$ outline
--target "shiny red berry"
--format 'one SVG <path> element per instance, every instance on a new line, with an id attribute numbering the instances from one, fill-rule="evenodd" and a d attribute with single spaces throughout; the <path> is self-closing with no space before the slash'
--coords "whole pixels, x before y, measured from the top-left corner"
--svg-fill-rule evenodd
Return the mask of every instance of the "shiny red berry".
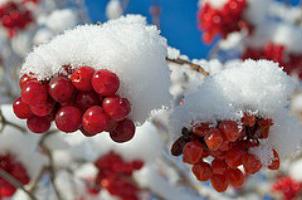
<path id="1" fill-rule="evenodd" d="M 51 123 L 48 117 L 37 117 L 35 116 L 27 120 L 27 126 L 32 132 L 37 133 L 44 133 L 48 131 L 51 125 Z"/>
<path id="2" fill-rule="evenodd" d="M 48 98 L 47 87 L 41 83 L 37 82 L 28 82 L 23 88 L 21 92 L 21 97 L 23 102 L 29 105 L 33 105 L 42 104 L 46 102 Z"/>
<path id="3" fill-rule="evenodd" d="M 273 149 L 273 155 L 274 157 L 271 164 L 268 166 L 269 169 L 274 170 L 278 170 L 280 167 L 280 160 L 279 155 L 275 149 Z"/>
<path id="4" fill-rule="evenodd" d="M 22 97 L 20 97 L 16 99 L 13 104 L 13 109 L 16 116 L 21 119 L 27 119 L 33 116 L 33 114 L 30 109 L 29 105 L 23 102 L 21 98 Z"/>
<path id="5" fill-rule="evenodd" d="M 130 113 L 131 109 L 129 101 L 125 98 L 121 98 L 117 96 L 113 97 L 108 97 L 103 100 L 102 106 L 104 110 L 110 117 L 116 121 L 119 121 L 125 119 L 129 113 Z"/>
<path id="6" fill-rule="evenodd" d="M 225 174 L 225 173 L 228 168 L 228 166 L 225 162 L 225 161 L 217 159 L 214 159 L 212 162 L 212 169 L 214 174 L 221 174 L 221 175 Z"/>
<path id="7" fill-rule="evenodd" d="M 235 142 L 240 136 L 239 127 L 238 129 L 238 124 L 234 121 L 223 121 L 219 123 L 219 129 L 223 134 L 227 140 L 231 142 Z"/>
<path id="8" fill-rule="evenodd" d="M 49 84 L 49 93 L 54 100 L 61 103 L 68 102 L 72 98 L 74 91 L 74 87 L 69 79 L 66 78 L 62 76 L 60 76 L 52 78 Z"/>
<path id="9" fill-rule="evenodd" d="M 236 188 L 240 187 L 244 184 L 245 180 L 245 176 L 244 175 L 239 169 L 235 168 L 236 169 L 228 169 L 226 172 L 226 174 L 230 184 L 231 185 Z"/>
<path id="10" fill-rule="evenodd" d="M 30 75 L 25 74 L 20 78 L 19 83 L 19 85 L 21 89 L 28 83 L 32 81 L 34 81 L 38 82 L 37 79 L 34 78 L 29 76 Z"/>
<path id="11" fill-rule="evenodd" d="M 130 119 L 126 119 L 124 120 L 119 122 L 117 126 L 114 131 L 110 132 L 110 136 L 113 141 L 120 143 L 126 142 L 130 140 L 134 137 L 135 132 L 135 128 L 136 128 L 133 122 L 134 121 L 128 120 Z"/>
<path id="12" fill-rule="evenodd" d="M 258 158 L 255 155 L 247 153 L 242 157 L 242 162 L 244 169 L 247 174 L 254 174 L 259 171 L 262 167 L 262 165 Z"/>
<path id="13" fill-rule="evenodd" d="M 205 137 L 205 141 L 209 149 L 214 151 L 219 149 L 220 147 L 223 143 L 223 138 L 221 133 L 219 129 L 215 128 L 211 128 L 208 132 L 208 133 Z"/>
<path id="14" fill-rule="evenodd" d="M 226 175 L 214 174 L 211 178 L 211 183 L 214 189 L 219 192 L 223 192 L 227 190 L 229 183 L 227 177 L 226 179 Z"/>
<path id="15" fill-rule="evenodd" d="M 53 109 L 54 109 L 55 103 L 52 99 L 48 99 L 45 103 L 35 105 L 31 105 L 30 108 L 33 114 L 37 116 L 42 117 L 46 116 L 52 113 Z"/>
<path id="16" fill-rule="evenodd" d="M 205 181 L 209 180 L 212 176 L 213 174 L 211 166 L 208 163 L 204 162 L 200 162 L 198 163 L 193 165 L 192 170 L 193 173 L 197 179 L 201 181 Z"/>
<path id="17" fill-rule="evenodd" d="M 91 80 L 95 71 L 93 68 L 87 66 L 83 66 L 79 68 L 72 73 L 71 78 L 72 83 L 76 89 L 77 89 L 81 91 L 89 91 L 93 89 L 91 84 Z"/>
<path id="18" fill-rule="evenodd" d="M 93 87 L 96 92 L 104 96 L 110 96 L 114 95 L 117 91 L 120 85 L 120 82 L 118 76 L 110 71 L 108 70 L 103 69 L 96 71 L 92 78 L 92 82 L 91 82 Z"/>
<path id="19" fill-rule="evenodd" d="M 82 125 L 86 135 L 88 134 L 91 136 L 96 135 L 96 134 L 104 131 L 107 127 L 110 119 L 108 115 L 103 111 L 102 107 L 98 106 L 93 106 L 86 110 L 87 111 L 83 114 L 82 121 Z"/>
<path id="20" fill-rule="evenodd" d="M 193 142 L 189 142 L 184 146 L 183 153 L 183 161 L 190 164 L 194 164 L 198 162 L 199 162 L 203 155 L 203 147 L 200 143 L 199 141 L 191 141 Z"/>
<path id="21" fill-rule="evenodd" d="M 82 119 L 81 116 L 81 112 L 79 108 L 72 106 L 64 106 L 58 111 L 55 117 L 55 122 L 58 129 L 64 132 L 69 133 L 74 132 L 80 128 Z"/>

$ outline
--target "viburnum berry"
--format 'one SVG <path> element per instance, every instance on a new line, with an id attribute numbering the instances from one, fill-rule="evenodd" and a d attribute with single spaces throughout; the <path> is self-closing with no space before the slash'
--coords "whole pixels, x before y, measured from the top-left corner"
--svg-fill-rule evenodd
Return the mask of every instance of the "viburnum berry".
<path id="1" fill-rule="evenodd" d="M 21 98 L 16 99 L 13 107 L 17 117 L 24 119 L 28 119 L 27 124 L 30 130 L 37 133 L 42 133 L 48 130 L 52 121 L 54 121 L 58 129 L 67 133 L 73 132 L 80 130 L 84 135 L 89 137 L 105 131 L 109 132 L 111 139 L 117 142 L 125 142 L 130 140 L 135 135 L 135 125 L 133 121 L 127 118 L 131 110 L 131 105 L 127 98 L 121 97 L 115 93 L 119 90 L 120 82 L 118 76 L 109 70 L 103 69 L 96 71 L 91 67 L 87 66 L 82 66 L 77 69 L 73 69 L 70 65 L 62 65 L 62 72 L 46 80 L 37 80 L 34 74 L 24 75 L 20 78 Z M 37 126 L 41 121 L 41 127 Z"/>
<path id="2" fill-rule="evenodd" d="M 33 116 L 33 114 L 28 104 L 24 103 L 21 98 L 22 97 L 20 97 L 16 99 L 13 104 L 13 108 L 14 112 L 18 118 L 23 119 L 27 119 Z"/>
<path id="3" fill-rule="evenodd" d="M 93 89 L 91 84 L 91 80 L 93 75 L 95 71 L 94 69 L 88 66 L 83 66 L 75 70 L 71 76 L 71 81 L 75 88 L 81 91 L 90 91 Z"/>
<path id="4" fill-rule="evenodd" d="M 220 146 L 221 146 L 223 142 L 223 138 L 221 133 L 219 129 L 211 129 L 207 132 L 209 133 L 205 136 L 205 141 L 207 145 L 210 150 L 218 150 Z"/>
<path id="5" fill-rule="evenodd" d="M 276 192 L 279 192 L 284 195 L 283 196 L 284 200 L 294 200 L 298 198 L 302 191 L 302 183 L 298 181 L 297 181 L 292 178 L 288 176 L 284 176 L 286 177 L 280 177 L 272 186 L 272 190 Z"/>
<path id="6" fill-rule="evenodd" d="M 32 132 L 37 133 L 44 133 L 48 131 L 51 125 L 51 122 L 49 118 L 47 117 L 39 117 L 35 116 L 27 120 L 27 126 Z"/>
<path id="7" fill-rule="evenodd" d="M 229 183 L 229 182 L 225 175 L 215 174 L 211 177 L 211 183 L 214 189 L 219 192 L 223 192 L 227 190 Z"/>
<path id="8" fill-rule="evenodd" d="M 260 146 L 260 140 L 261 140 L 269 136 L 269 131 L 273 123 L 272 119 L 263 117 L 248 113 L 243 113 L 242 119 L 237 121 L 227 120 L 219 120 L 217 123 L 201 122 L 192 123 L 191 128 L 183 127 L 182 134 L 174 143 L 171 148 L 172 155 L 177 156 L 183 155 L 183 162 L 193 165 L 191 170 L 198 180 L 203 181 L 210 179 L 213 187 L 219 192 L 225 191 L 229 185 L 236 188 L 243 185 L 247 176 L 251 174 L 254 174 L 262 169 L 262 164 L 258 157 L 250 152 L 250 149 Z M 274 156 L 271 163 L 267 168 L 274 170 L 278 169 L 280 165 L 280 159 L 278 153 L 274 148 L 272 151 Z M 240 169 L 242 165 L 244 169 L 243 173 Z M 207 162 L 212 159 L 211 164 Z"/>
<path id="9" fill-rule="evenodd" d="M 62 103 L 70 101 L 71 97 L 72 98 L 74 91 L 74 87 L 71 82 L 71 81 L 66 78 L 62 76 L 60 76 L 52 78 L 49 84 L 49 93 L 52 98 L 56 101 Z"/>
<path id="10" fill-rule="evenodd" d="M 198 163 L 193 165 L 192 170 L 192 171 L 198 180 L 202 181 L 206 181 L 210 179 L 211 178 L 213 174 L 211 166 L 208 163 L 204 162 L 200 162 Z"/>
<path id="11" fill-rule="evenodd" d="M 119 122 L 114 130 L 110 132 L 110 136 L 113 141 L 120 143 L 126 142 L 130 140 L 134 137 L 135 130 L 135 126 L 133 122 L 131 120 L 127 119 L 124 120 Z"/>
<path id="12" fill-rule="evenodd" d="M 190 164 L 194 164 L 198 162 L 199 162 L 203 155 L 203 146 L 197 141 L 193 141 L 188 143 L 184 146 L 183 155 L 183 161 Z"/>
<path id="13" fill-rule="evenodd" d="M 116 121 L 119 121 L 125 119 L 129 113 L 130 113 L 131 109 L 129 101 L 125 98 L 121 98 L 117 96 L 113 96 L 115 97 L 108 97 L 103 100 L 102 106 L 104 110 L 110 117 Z"/>
<path id="14" fill-rule="evenodd" d="M 101 132 L 105 130 L 107 127 L 110 119 L 108 115 L 103 111 L 102 107 L 98 106 L 93 106 L 86 110 L 86 111 L 83 115 L 82 126 L 83 124 L 83 129 L 91 136 Z"/>
<path id="15" fill-rule="evenodd" d="M 42 104 L 46 102 L 48 98 L 47 88 L 44 84 L 37 82 L 28 82 L 23 88 L 21 92 L 21 97 L 23 102 L 29 105 L 33 105 Z"/>
<path id="16" fill-rule="evenodd" d="M 120 85 L 120 83 L 119 79 L 117 75 L 109 71 L 109 70 L 102 69 L 97 71 L 96 71 L 92 78 L 92 82 L 91 82 L 93 87 L 96 92 L 104 96 L 110 96 L 114 95 L 117 91 Z"/>
<path id="17" fill-rule="evenodd" d="M 80 128 L 81 124 L 81 120 L 82 120 L 81 116 L 82 114 L 79 108 L 72 106 L 65 106 L 61 108 L 60 109 L 56 114 L 55 118 L 55 122 L 58 129 L 64 132 L 69 133 L 74 132 Z"/>

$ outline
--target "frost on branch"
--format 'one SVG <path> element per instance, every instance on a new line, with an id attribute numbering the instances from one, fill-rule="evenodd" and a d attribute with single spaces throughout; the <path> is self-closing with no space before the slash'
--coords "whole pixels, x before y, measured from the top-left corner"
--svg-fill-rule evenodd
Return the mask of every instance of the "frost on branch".
<path id="1" fill-rule="evenodd" d="M 28 104 L 32 113 L 36 116 L 44 118 L 32 120 L 30 114 L 22 117 L 28 120 L 28 125 L 36 124 L 36 121 L 44 121 L 45 127 L 38 130 L 34 126 L 30 126 L 33 132 L 44 133 L 49 127 L 49 120 L 54 118 L 50 116 L 55 114 L 55 121 L 58 128 L 65 132 L 74 132 L 83 126 L 82 130 L 85 135 L 92 136 L 105 130 L 110 132 L 113 141 L 122 142 L 132 139 L 135 129 L 132 121 L 139 123 L 143 123 L 153 109 L 169 106 L 170 96 L 168 92 L 169 83 L 168 76 L 168 70 L 165 59 L 167 53 L 165 39 L 160 36 L 155 26 L 147 26 L 145 19 L 139 16 L 128 16 L 100 25 L 90 25 L 80 26 L 57 37 L 47 44 L 35 48 L 33 52 L 28 55 L 21 71 L 20 87 L 22 88 L 20 103 Z M 72 119 L 68 124 L 63 121 L 67 113 L 72 114 Z M 58 103 L 65 105 L 58 112 L 54 109 Z M 75 103 L 77 108 L 70 106 L 70 102 Z M 44 88 L 49 84 L 49 92 Z M 84 112 L 83 119 L 81 119 L 81 112 Z M 120 132 L 127 132 L 122 137 Z M 36 105 L 42 105 L 38 109 Z M 77 96 L 74 100 L 73 95 Z"/>
<path id="2" fill-rule="evenodd" d="M 212 184 L 217 191 L 224 191 L 227 187 L 227 182 L 223 182 L 226 178 L 220 175 L 216 168 L 217 166 L 236 167 L 243 165 L 246 174 L 253 174 L 260 170 L 261 166 L 266 166 L 271 169 L 275 169 L 279 168 L 279 154 L 281 158 L 294 154 L 300 146 L 301 136 L 300 135 L 301 126 L 297 119 L 291 115 L 289 108 L 289 100 L 296 87 L 295 81 L 288 76 L 279 68 L 278 64 L 268 61 L 262 60 L 258 61 L 248 60 L 244 62 L 234 62 L 235 66 L 227 68 L 216 74 L 205 79 L 203 84 L 194 92 L 185 96 L 183 105 L 177 106 L 172 113 L 171 120 L 172 132 L 178 134 L 184 134 L 174 144 L 172 148 L 172 154 L 177 155 L 184 154 L 183 161 L 190 164 L 194 164 L 193 171 L 199 180 L 206 180 L 211 179 Z M 238 187 L 244 183 L 239 181 L 242 176 L 240 171 L 229 172 L 235 176 L 228 179 L 236 178 L 234 182 L 230 181 L 231 185 Z M 203 162 L 199 163 L 200 158 L 207 158 L 209 155 L 217 160 L 224 160 L 223 163 L 212 162 L 212 166 Z M 202 169 L 204 174 L 200 174 Z"/>

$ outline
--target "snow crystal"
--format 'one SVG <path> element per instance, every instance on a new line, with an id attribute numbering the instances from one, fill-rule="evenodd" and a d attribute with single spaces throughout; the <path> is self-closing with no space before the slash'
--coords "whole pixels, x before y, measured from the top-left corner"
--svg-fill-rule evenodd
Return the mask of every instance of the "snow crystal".
<path id="1" fill-rule="evenodd" d="M 234 62 L 235 67 L 229 67 L 214 75 L 206 78 L 203 83 L 196 92 L 186 95 L 184 99 L 184 105 L 180 105 L 175 108 L 171 117 L 171 132 L 180 134 L 182 127 L 190 127 L 193 122 L 201 121 L 214 123 L 218 120 L 223 120 L 227 119 L 236 120 L 240 120 L 242 116 L 243 112 L 252 112 L 264 117 L 269 117 L 273 119 L 274 124 L 272 128 L 268 144 L 272 147 L 277 149 L 282 157 L 290 155 L 298 149 L 301 140 L 300 131 L 302 127 L 294 117 L 290 116 L 288 108 L 290 103 L 290 98 L 296 87 L 295 81 L 290 77 L 274 62 L 262 60 L 258 61 L 249 60 L 242 62 Z M 258 154 L 268 155 L 266 149 L 262 147 L 257 150 Z M 263 155 L 261 160 L 269 162 Z"/>
<path id="2" fill-rule="evenodd" d="M 93 66 L 96 69 L 106 68 L 118 74 L 121 81 L 121 87 L 118 93 L 128 98 L 132 104 L 132 111 L 129 117 L 140 123 L 144 122 L 151 110 L 170 103 L 170 96 L 168 92 L 169 84 L 169 72 L 165 58 L 167 54 L 166 44 L 166 40 L 160 36 L 158 31 L 155 26 L 146 26 L 146 21 L 144 17 L 130 15 L 126 17 L 122 17 L 116 20 L 112 20 L 105 24 L 101 25 L 88 25 L 80 26 L 71 31 L 67 31 L 62 35 L 58 36 L 48 43 L 35 48 L 33 52 L 28 55 L 21 71 L 21 75 L 31 73 L 35 74 L 38 79 L 48 79 L 61 71 L 63 65 L 69 64 L 74 68 L 83 65 Z"/>
<path id="3" fill-rule="evenodd" d="M 301 182 L 302 180 L 302 160 L 300 159 L 296 161 L 291 164 L 291 167 L 290 165 L 288 172 L 289 170 L 289 175 L 294 179 L 297 181 Z"/>
<path id="4" fill-rule="evenodd" d="M 110 0 L 107 5 L 106 10 L 106 15 L 108 19 L 116 19 L 122 15 L 123 14 L 123 10 L 120 0 Z"/>

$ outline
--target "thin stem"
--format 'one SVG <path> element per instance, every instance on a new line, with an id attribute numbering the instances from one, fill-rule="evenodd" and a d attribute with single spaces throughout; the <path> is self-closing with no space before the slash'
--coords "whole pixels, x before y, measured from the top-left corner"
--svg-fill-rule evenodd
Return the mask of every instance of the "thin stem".
<path id="1" fill-rule="evenodd" d="M 11 175 L 5 171 L 1 169 L 0 170 L 0 177 L 2 177 L 4 179 L 16 188 L 20 189 L 27 194 L 30 199 L 33 200 L 37 200 L 37 198 L 30 192 L 26 189 L 25 188 L 22 183 L 21 183 L 15 178 Z"/>
<path id="2" fill-rule="evenodd" d="M 180 58 L 172 59 L 167 57 L 166 60 L 171 63 L 174 63 L 180 65 L 186 65 L 184 64 L 188 65 L 194 70 L 204 75 L 205 76 L 209 76 L 209 72 L 208 72 L 201 66 L 197 64 L 191 62 L 187 60 Z"/>
<path id="3" fill-rule="evenodd" d="M 2 132 L 5 127 L 6 126 L 10 126 L 15 128 L 19 130 L 23 133 L 27 132 L 27 130 L 23 127 L 16 124 L 7 120 L 4 116 L 1 109 L 0 110 L 0 121 L 1 125 L 0 132 Z"/>
<path id="4" fill-rule="evenodd" d="M 51 151 L 47 146 L 45 143 L 48 137 L 57 132 L 58 131 L 51 131 L 43 135 L 39 143 L 40 148 L 42 149 L 44 154 L 48 157 L 49 162 L 48 171 L 49 172 L 50 180 L 52 184 L 54 190 L 58 200 L 63 200 L 62 196 L 55 182 L 56 177 L 57 177 L 54 161 L 53 155 Z"/>

